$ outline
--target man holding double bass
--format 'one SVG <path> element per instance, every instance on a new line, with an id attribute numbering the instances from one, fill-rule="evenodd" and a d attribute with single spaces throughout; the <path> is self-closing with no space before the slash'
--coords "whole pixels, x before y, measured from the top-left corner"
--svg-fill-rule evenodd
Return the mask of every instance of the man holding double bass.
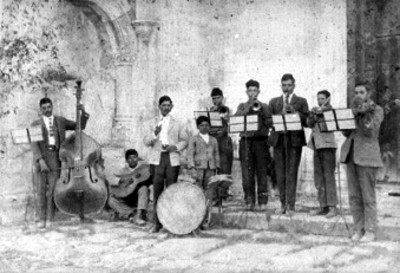
<path id="1" fill-rule="evenodd" d="M 67 119 L 61 116 L 53 115 L 53 102 L 48 98 L 42 98 L 39 103 L 41 115 L 40 119 L 35 121 L 30 125 L 34 127 L 40 126 L 42 131 L 43 140 L 38 142 L 32 142 L 33 162 L 36 171 L 39 172 L 35 185 L 38 193 L 37 197 L 36 214 L 38 218 L 38 228 L 44 228 L 50 224 L 54 216 L 55 210 L 55 206 L 53 198 L 53 194 L 56 182 L 60 175 L 61 163 L 59 157 L 59 149 L 66 137 L 66 130 L 76 130 L 76 122 Z M 83 112 L 81 116 L 81 127 L 83 130 L 86 126 L 89 115 L 84 111 L 84 107 L 81 103 L 77 108 Z"/>

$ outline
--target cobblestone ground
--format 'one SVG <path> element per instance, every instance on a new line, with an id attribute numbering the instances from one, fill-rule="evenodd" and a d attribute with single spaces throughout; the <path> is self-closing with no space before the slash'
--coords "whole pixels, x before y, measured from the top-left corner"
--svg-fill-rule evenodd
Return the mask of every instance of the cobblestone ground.
<path id="1" fill-rule="evenodd" d="M 313 272 L 400 272 L 400 244 L 396 242 L 351 243 L 347 238 L 278 233 L 263 231 L 223 229 L 213 229 L 194 235 L 174 236 L 166 232 L 153 235 L 126 222 L 116 222 L 98 221 L 93 224 L 82 224 L 72 221 L 62 224 L 57 224 L 46 230 L 41 231 L 29 226 L 9 227 L 0 227 L 0 272 L 36 272 L 40 273 L 75 272 L 107 273 L 114 272 Z"/>

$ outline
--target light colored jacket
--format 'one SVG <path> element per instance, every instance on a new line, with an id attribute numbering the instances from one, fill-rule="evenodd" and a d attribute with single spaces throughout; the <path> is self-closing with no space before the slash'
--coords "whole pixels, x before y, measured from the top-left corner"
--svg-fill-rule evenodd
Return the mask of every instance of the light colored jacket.
<path id="1" fill-rule="evenodd" d="M 168 139 L 169 145 L 174 145 L 177 147 L 177 151 L 169 153 L 170 157 L 171 166 L 180 166 L 180 156 L 182 151 L 187 147 L 189 136 L 188 131 L 184 125 L 177 120 L 171 115 L 168 130 Z M 147 122 L 144 126 L 144 136 L 143 141 L 145 146 L 149 147 L 148 160 L 149 164 L 154 165 L 159 165 L 160 161 L 161 154 L 162 148 L 161 140 L 159 139 L 159 135 L 156 137 L 154 137 L 154 131 L 156 127 L 160 121 L 160 117 L 158 116 Z"/>
<path id="2" fill-rule="evenodd" d="M 374 112 L 371 119 L 371 123 L 369 127 L 365 126 L 365 118 L 356 118 L 356 129 L 342 133 L 347 137 L 341 148 L 341 154 L 340 161 L 345 164 L 351 151 L 352 146 L 353 144 L 354 163 L 361 166 L 368 167 L 381 167 L 383 166 L 380 149 L 378 137 L 379 137 L 380 125 L 383 120 L 384 115 L 381 106 L 376 105 Z"/>
<path id="3" fill-rule="evenodd" d="M 307 146 L 308 147 L 313 150 L 323 149 L 328 148 L 337 148 L 337 145 L 335 140 L 335 136 L 333 132 L 321 132 L 320 128 L 318 124 L 319 121 L 323 121 L 323 118 L 322 118 L 310 116 L 307 118 L 307 127 L 312 128 L 312 132 L 309 140 Z"/>
<path id="4" fill-rule="evenodd" d="M 201 168 L 206 169 L 209 167 L 209 169 L 213 169 L 220 168 L 220 158 L 217 139 L 209 135 L 209 143 L 206 143 L 202 137 L 198 134 L 190 138 L 187 156 L 188 160 L 189 167 Z"/>

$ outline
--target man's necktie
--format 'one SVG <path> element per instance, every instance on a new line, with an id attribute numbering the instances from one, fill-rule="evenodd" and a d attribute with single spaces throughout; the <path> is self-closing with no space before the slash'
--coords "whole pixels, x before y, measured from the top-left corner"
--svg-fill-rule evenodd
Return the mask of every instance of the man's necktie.
<path id="1" fill-rule="evenodd" d="M 53 120 L 50 116 L 49 121 L 49 135 L 50 137 L 54 137 L 53 124 Z"/>
<path id="2" fill-rule="evenodd" d="M 285 97 L 285 105 L 288 106 L 289 104 L 289 94 L 286 94 Z"/>

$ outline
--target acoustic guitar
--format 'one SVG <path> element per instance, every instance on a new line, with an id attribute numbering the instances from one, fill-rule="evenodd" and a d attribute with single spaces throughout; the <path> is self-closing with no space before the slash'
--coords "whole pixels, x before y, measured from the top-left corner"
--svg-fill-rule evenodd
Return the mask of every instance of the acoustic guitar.
<path id="1" fill-rule="evenodd" d="M 133 172 L 126 171 L 121 173 L 115 174 L 116 177 L 120 178 L 119 185 L 111 185 L 111 194 L 117 197 L 122 198 L 126 197 L 132 193 L 136 189 L 139 184 L 144 182 L 148 180 L 151 176 L 150 171 L 150 165 L 145 163 L 140 164 Z"/>

